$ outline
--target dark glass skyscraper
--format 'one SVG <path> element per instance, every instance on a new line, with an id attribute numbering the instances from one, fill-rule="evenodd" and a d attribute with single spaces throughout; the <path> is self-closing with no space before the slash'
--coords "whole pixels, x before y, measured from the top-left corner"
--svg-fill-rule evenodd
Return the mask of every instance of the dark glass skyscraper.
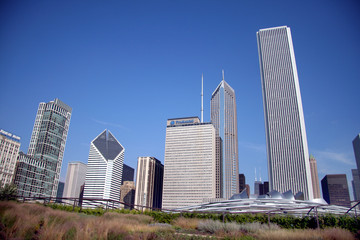
<path id="1" fill-rule="evenodd" d="M 350 207 L 350 199 L 346 174 L 333 174 L 329 175 L 326 175 L 321 181 L 323 196 L 324 200 L 330 204 L 335 205 L 337 205 L 346 207 Z"/>
<path id="2" fill-rule="evenodd" d="M 123 165 L 123 169 L 122 176 L 121 185 L 123 185 L 124 181 L 134 181 L 134 168 L 133 168 L 129 166 L 124 163 Z"/>
<path id="3" fill-rule="evenodd" d="M 354 139 L 352 142 L 353 146 L 354 153 L 357 166 L 357 168 L 359 172 L 359 177 L 360 175 L 360 134 L 358 134 Z"/>
<path id="4" fill-rule="evenodd" d="M 360 134 L 358 134 L 354 139 L 352 142 L 354 151 L 355 159 L 357 165 L 357 169 L 353 169 L 352 171 L 353 179 L 352 183 L 354 195 L 354 199 L 356 200 L 360 200 Z M 354 172 L 355 171 L 357 172 Z"/>

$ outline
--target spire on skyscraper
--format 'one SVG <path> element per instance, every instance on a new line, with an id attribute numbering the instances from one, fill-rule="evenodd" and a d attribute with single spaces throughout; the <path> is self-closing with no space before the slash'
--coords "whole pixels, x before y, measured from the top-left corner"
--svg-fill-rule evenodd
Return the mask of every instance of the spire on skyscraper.
<path id="1" fill-rule="evenodd" d="M 201 95 L 201 123 L 203 123 L 203 72 L 202 74 L 202 80 Z"/>

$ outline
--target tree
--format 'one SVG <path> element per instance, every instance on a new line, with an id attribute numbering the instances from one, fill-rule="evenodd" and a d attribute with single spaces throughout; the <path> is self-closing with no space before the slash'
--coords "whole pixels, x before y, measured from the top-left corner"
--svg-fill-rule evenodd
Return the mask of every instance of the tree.
<path id="1" fill-rule="evenodd" d="M 0 181 L 0 200 L 10 200 L 15 199 L 15 197 L 17 193 L 17 187 L 14 183 L 8 184 L 9 183 L 5 184 L 2 188 L 1 184 L 2 185 Z"/>

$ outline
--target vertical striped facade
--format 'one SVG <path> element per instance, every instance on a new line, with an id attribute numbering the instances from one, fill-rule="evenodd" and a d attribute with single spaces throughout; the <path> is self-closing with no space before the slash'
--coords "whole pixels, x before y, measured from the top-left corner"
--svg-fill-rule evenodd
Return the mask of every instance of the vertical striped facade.
<path id="1" fill-rule="evenodd" d="M 239 174 L 238 147 L 237 120 L 237 113 L 235 93 L 234 89 L 223 79 L 213 93 L 211 99 L 211 121 L 215 128 L 220 138 L 218 141 L 219 142 L 218 149 L 221 152 L 217 154 L 220 159 L 220 196 L 216 197 L 226 198 L 228 199 L 239 191 Z"/>
<path id="2" fill-rule="evenodd" d="M 290 28 L 286 26 L 259 30 L 257 34 L 260 68 L 262 87 L 265 125 L 267 148 L 268 167 L 270 186 L 270 190 L 276 190 L 280 192 L 291 190 L 295 193 L 299 191 L 303 192 L 305 199 L 313 199 L 313 193 L 309 162 L 309 156 L 303 111 L 298 77 L 293 46 Z"/>
<path id="3" fill-rule="evenodd" d="M 216 194 L 216 131 L 214 127 L 211 123 L 201 123 L 198 117 L 193 118 L 169 119 L 167 123 L 165 148 L 164 175 L 162 209 L 171 209 L 200 204 L 206 199 L 215 198 Z"/>
<path id="4" fill-rule="evenodd" d="M 124 156 L 125 149 L 123 147 L 115 138 L 110 131 L 105 130 L 91 142 L 90 147 L 87 169 L 86 177 L 85 179 L 84 198 L 109 199 L 119 201 L 120 197 L 120 190 L 123 166 Z M 86 207 L 86 201 L 84 201 Z"/>
<path id="5" fill-rule="evenodd" d="M 139 157 L 138 160 L 136 180 L 135 205 L 145 206 L 145 208 L 139 207 L 135 207 L 138 209 L 144 210 L 147 208 L 161 208 L 162 204 L 163 181 L 164 167 L 162 163 L 157 159 L 153 157 Z"/>

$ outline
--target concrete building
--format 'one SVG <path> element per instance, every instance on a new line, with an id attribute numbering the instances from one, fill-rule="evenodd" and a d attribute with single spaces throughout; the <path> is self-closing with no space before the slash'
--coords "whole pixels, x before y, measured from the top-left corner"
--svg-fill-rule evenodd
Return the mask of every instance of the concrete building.
<path id="1" fill-rule="evenodd" d="M 294 193 L 299 192 L 303 192 L 306 199 L 313 199 L 313 193 L 310 169 L 308 148 L 303 110 L 298 77 L 290 28 L 285 26 L 265 29 L 261 29 L 257 32 L 257 36 L 263 99 L 268 165 L 268 170 L 270 190 L 276 190 L 280 192 L 285 192 L 291 189 Z"/>
<path id="2" fill-rule="evenodd" d="M 81 190 L 81 186 L 84 185 L 86 176 L 87 169 L 87 165 L 85 163 L 79 162 L 70 162 L 68 164 L 65 184 L 63 197 L 66 198 L 79 198 L 80 196 Z"/>
<path id="3" fill-rule="evenodd" d="M 6 185 L 4 184 L 9 184 L 12 182 L 15 170 L 16 164 L 21 143 L 20 142 L 20 137 L 17 136 L 2 129 L 0 129 L 0 187 L 4 187 Z"/>
<path id="4" fill-rule="evenodd" d="M 120 202 L 126 203 L 124 204 L 124 208 L 126 209 L 131 209 L 135 208 L 133 207 L 135 200 L 135 186 L 134 181 L 124 181 L 120 188 Z"/>
<path id="5" fill-rule="evenodd" d="M 120 197 L 120 190 L 123 166 L 125 148 L 117 141 L 110 131 L 105 130 L 91 142 L 87 167 L 87 171 L 85 180 L 84 199 L 90 198 L 95 199 L 106 199 L 119 201 Z M 83 206 L 88 207 L 96 207 L 96 205 L 90 205 L 88 201 L 83 200 Z"/>
<path id="6" fill-rule="evenodd" d="M 39 104 L 31 137 L 27 155 L 22 154 L 19 159 L 19 163 L 16 169 L 14 182 L 17 186 L 19 195 L 30 196 L 56 197 L 57 193 L 60 173 L 65 147 L 72 112 L 72 108 L 67 105 L 58 99 L 45 103 L 43 102 Z M 37 172 L 45 175 L 43 178 L 38 179 L 38 176 L 34 176 L 32 175 Z"/>
<path id="7" fill-rule="evenodd" d="M 350 199 L 346 174 L 333 174 L 329 175 L 326 175 L 321 181 L 323 195 L 323 199 L 328 203 L 333 205 L 337 205 L 346 207 L 350 207 Z"/>
<path id="8" fill-rule="evenodd" d="M 136 207 L 142 210 L 156 208 L 161 210 L 162 204 L 163 188 L 164 168 L 163 164 L 157 159 L 153 157 L 139 157 L 138 160 L 136 182 L 135 201 L 135 205 L 145 206 L 145 208 L 141 207 Z"/>
<path id="9" fill-rule="evenodd" d="M 228 199 L 239 191 L 239 179 L 238 142 L 237 119 L 237 113 L 235 91 L 224 79 L 224 71 L 223 74 L 223 79 L 213 93 L 211 99 L 211 122 L 214 126 L 221 141 L 220 167 L 221 172 L 220 177 L 220 196 L 217 197 Z"/>
<path id="10" fill-rule="evenodd" d="M 310 155 L 309 161 L 310 163 L 310 168 L 312 181 L 313 191 L 313 197 L 316 198 L 321 198 L 320 188 L 318 175 L 317 164 L 316 160 L 313 155 Z"/>
<path id="11" fill-rule="evenodd" d="M 198 117 L 190 117 L 188 118 L 182 118 L 168 119 L 167 123 L 165 147 L 164 174 L 163 194 L 162 209 L 171 209 L 184 207 L 202 203 L 204 199 L 215 198 L 216 194 L 216 131 L 214 127 L 211 123 L 201 123 Z"/>

